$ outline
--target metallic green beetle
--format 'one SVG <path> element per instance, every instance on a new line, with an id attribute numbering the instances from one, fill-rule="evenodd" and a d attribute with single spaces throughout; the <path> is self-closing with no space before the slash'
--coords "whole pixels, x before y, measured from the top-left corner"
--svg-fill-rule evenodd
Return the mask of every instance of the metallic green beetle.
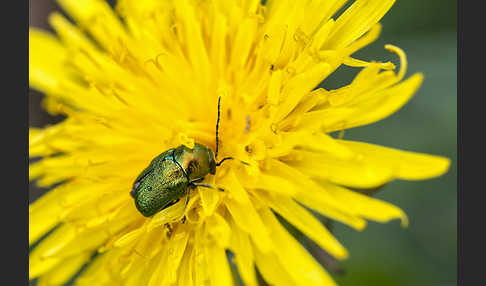
<path id="1" fill-rule="evenodd" d="M 136 179 L 131 193 L 135 200 L 136 207 L 144 216 L 148 217 L 174 204 L 187 192 L 189 188 L 199 185 L 205 186 L 207 185 L 199 184 L 207 174 L 215 174 L 216 170 L 216 163 L 214 155 L 211 149 L 203 145 L 195 143 L 193 150 L 183 145 L 167 150 L 152 160 L 150 164 Z"/>
<path id="2" fill-rule="evenodd" d="M 223 161 L 234 158 L 230 157 L 223 158 L 220 162 L 216 163 L 215 157 L 217 156 L 218 150 L 218 136 L 220 100 L 218 98 L 218 118 L 216 126 L 216 156 L 211 149 L 201 144 L 195 143 L 193 150 L 183 145 L 167 150 L 153 159 L 150 164 L 137 178 L 134 183 L 130 195 L 134 198 L 136 207 L 144 217 L 149 217 L 162 210 L 178 202 L 183 195 L 187 194 L 186 203 L 186 208 L 189 198 L 189 190 L 198 186 L 213 188 L 211 185 L 201 183 L 207 174 L 215 174 L 217 165 L 218 167 Z M 185 222 L 185 214 L 183 220 Z"/>

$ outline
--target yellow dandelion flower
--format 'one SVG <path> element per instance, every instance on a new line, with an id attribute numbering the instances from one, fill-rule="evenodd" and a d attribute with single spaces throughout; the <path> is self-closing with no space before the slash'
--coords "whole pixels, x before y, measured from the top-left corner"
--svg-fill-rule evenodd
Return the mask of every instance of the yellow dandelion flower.
<path id="1" fill-rule="evenodd" d="M 320 265 L 276 219 L 276 212 L 337 259 L 347 258 L 348 252 L 306 207 L 359 230 L 364 228 L 367 220 L 382 222 L 398 219 L 406 226 L 408 217 L 397 207 L 352 191 L 348 188 L 374 188 L 395 179 L 418 180 L 439 176 L 448 169 L 449 159 L 334 138 L 329 133 L 375 122 L 388 116 L 407 102 L 421 84 L 423 76 L 417 73 L 402 81 L 406 71 L 406 55 L 397 47 L 389 45 L 384 48 L 400 57 L 398 73 L 392 63 L 367 62 L 350 57 L 353 53 L 376 39 L 380 32 L 379 21 L 393 4 L 393 0 L 356 0 L 337 17 L 347 0 L 289 1 L 231 0 L 195 1 L 119 0 L 114 11 L 102 0 L 59 0 L 60 4 L 76 23 L 72 23 L 59 13 L 52 14 L 49 19 L 58 36 L 35 29 L 29 31 L 29 84 L 47 95 L 43 104 L 49 113 L 67 115 L 61 123 L 41 129 L 29 128 L 29 157 L 43 157 L 30 165 L 29 178 L 42 186 L 57 186 L 29 206 L 29 245 L 46 236 L 29 254 L 29 278 L 39 278 L 39 285 L 61 285 L 88 263 L 75 282 L 79 285 L 232 285 L 233 279 L 225 251 L 231 251 L 240 276 L 246 285 L 257 285 L 256 268 L 271 285 L 335 285 L 331 277 Z M 217 99 L 221 98 L 219 133 L 219 157 L 234 157 L 217 168 L 216 175 L 206 175 L 203 183 L 225 190 L 198 187 L 191 190 L 186 212 L 184 199 L 148 218 L 138 211 L 130 194 L 135 179 L 158 154 L 180 145 L 191 147 L 198 143 L 215 150 L 215 127 L 218 115 Z M 342 64 L 362 69 L 350 84 L 334 90 L 316 87 Z M 185 212 L 188 220 L 181 223 Z"/>

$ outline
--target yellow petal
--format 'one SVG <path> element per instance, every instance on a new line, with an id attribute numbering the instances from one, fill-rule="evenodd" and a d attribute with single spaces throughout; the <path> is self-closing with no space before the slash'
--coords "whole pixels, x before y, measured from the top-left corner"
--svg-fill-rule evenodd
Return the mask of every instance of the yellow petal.
<path id="1" fill-rule="evenodd" d="M 164 264 L 159 266 L 164 268 L 166 274 L 162 277 L 162 285 L 172 285 L 178 280 L 177 274 L 177 270 L 180 266 L 181 261 L 185 251 L 189 237 L 187 232 L 187 228 L 179 225 L 177 229 L 173 234 L 169 242 L 166 246 L 168 252 L 167 259 Z"/>
<path id="2" fill-rule="evenodd" d="M 342 208 L 347 210 L 350 213 L 354 215 L 384 223 L 394 219 L 400 219 L 403 227 L 408 226 L 408 219 L 405 213 L 399 208 L 391 204 L 370 197 L 326 182 L 321 182 L 322 188 L 341 202 Z"/>
<path id="3" fill-rule="evenodd" d="M 220 215 L 220 214 L 216 213 L 209 217 L 208 217 L 205 223 L 206 231 L 206 235 L 214 241 L 221 248 L 228 248 L 230 242 L 231 234 L 231 229 L 227 221 Z"/>
<path id="4" fill-rule="evenodd" d="M 327 132 L 332 132 L 373 123 L 387 117 L 395 112 L 403 106 L 415 93 L 420 86 L 423 80 L 423 75 L 419 73 L 413 75 L 403 82 L 376 94 L 370 94 L 366 97 L 361 97 L 359 102 L 352 107 L 353 112 L 344 117 L 334 119 L 342 124 L 332 124 L 323 126 Z"/>
<path id="5" fill-rule="evenodd" d="M 279 121 L 286 117 L 299 102 L 305 94 L 309 92 L 314 88 L 327 76 L 330 71 L 330 66 L 326 63 L 319 63 L 311 69 L 301 74 L 297 75 L 288 81 L 283 88 L 282 93 L 283 102 L 279 105 L 277 113 L 274 120 Z"/>
<path id="6" fill-rule="evenodd" d="M 255 273 L 253 248 L 248 234 L 237 227 L 233 220 L 231 223 L 232 234 L 231 239 L 231 248 L 235 254 L 234 261 L 238 267 L 239 272 L 243 281 L 246 284 L 244 285 L 255 286 L 259 284 L 256 280 L 256 273 Z"/>
<path id="7" fill-rule="evenodd" d="M 359 188 L 370 188 L 380 186 L 384 184 L 392 179 L 392 171 L 385 165 L 373 165 L 368 162 L 361 156 L 356 156 L 352 159 L 344 159 L 330 155 L 332 154 L 312 152 L 300 150 L 292 152 L 297 157 L 298 161 L 288 161 L 289 165 L 314 178 L 319 178 L 328 180 L 337 184 Z"/>
<path id="8" fill-rule="evenodd" d="M 208 258 L 206 252 L 205 245 L 207 242 L 201 227 L 199 230 L 196 230 L 194 240 L 195 243 L 191 258 L 193 273 L 193 280 L 195 283 L 195 285 L 211 285 L 211 278 L 210 280 L 211 275 L 209 272 L 209 265 Z"/>
<path id="9" fill-rule="evenodd" d="M 60 239 L 64 241 L 57 245 L 53 245 L 50 249 L 46 250 L 42 253 L 41 259 L 52 257 L 66 257 L 76 255 L 82 252 L 98 248 L 100 246 L 109 238 L 110 234 L 106 231 L 100 231 L 95 229 L 93 230 L 87 231 L 80 234 L 76 234 L 76 230 L 72 230 L 72 232 L 67 235 L 73 235 L 72 239 L 65 237 Z M 43 245 L 44 241 L 40 243 Z"/>
<path id="10" fill-rule="evenodd" d="M 106 254 L 96 256 L 94 259 L 86 268 L 77 279 L 76 282 L 77 285 L 82 285 L 87 286 L 97 284 L 101 284 L 110 282 L 110 276 L 108 272 L 103 270 L 107 269 L 105 268 L 110 261 L 110 255 Z"/>
<path id="11" fill-rule="evenodd" d="M 198 71 L 199 79 L 206 85 L 208 85 L 211 74 L 210 64 L 203 37 L 201 34 L 200 20 L 196 18 L 195 13 L 196 13 L 194 5 L 188 1 L 184 0 L 173 2 L 175 7 L 175 12 L 181 22 L 183 35 L 186 41 L 191 41 L 185 47 L 188 53 L 188 57 L 195 71 Z"/>
<path id="12" fill-rule="evenodd" d="M 207 259 L 208 265 L 208 271 L 212 286 L 213 285 L 234 285 L 230 268 L 228 263 L 226 254 L 225 249 L 220 247 L 216 244 L 212 243 L 205 247 L 205 254 Z"/>
<path id="13" fill-rule="evenodd" d="M 296 189 L 290 184 L 288 182 L 287 178 L 280 177 L 267 174 L 261 174 L 259 177 L 259 181 L 254 183 L 250 182 L 245 182 L 245 187 L 251 189 L 255 188 L 256 189 L 263 189 L 282 194 L 282 195 L 291 196 L 296 193 Z"/>
<path id="14" fill-rule="evenodd" d="M 38 245 L 29 254 L 29 279 L 35 278 L 49 271 L 59 263 L 63 260 L 59 257 L 52 257 L 44 258 L 44 253 L 48 253 L 57 250 L 55 249 L 60 249 L 69 243 L 75 237 L 75 233 L 73 227 L 66 225 L 62 225 L 57 229 Z"/>
<path id="15" fill-rule="evenodd" d="M 166 273 L 165 274 L 165 269 L 164 267 L 167 261 L 168 249 L 164 248 L 161 253 L 160 257 L 158 256 L 153 258 L 153 260 L 157 261 L 157 267 L 155 267 L 154 271 L 150 273 L 150 278 L 146 286 L 150 286 L 161 285 L 161 281 Z"/>
<path id="16" fill-rule="evenodd" d="M 210 59 L 211 61 L 215 76 L 221 76 L 224 71 L 227 67 L 226 60 L 226 52 L 227 28 L 227 19 L 220 13 L 215 13 L 214 20 L 213 29 L 211 39 Z"/>
<path id="17" fill-rule="evenodd" d="M 321 26 L 314 36 L 309 48 L 312 51 L 316 51 L 320 50 L 323 45 L 326 41 L 334 26 L 335 22 L 333 19 L 329 19 L 325 24 Z M 326 2 L 328 1 L 324 1 L 322 2 Z"/>
<path id="18" fill-rule="evenodd" d="M 58 12 L 53 12 L 49 17 L 49 22 L 53 27 L 61 39 L 69 44 L 70 47 L 75 46 L 91 53 L 96 53 L 97 50 L 92 42 L 82 33 L 80 29 L 67 20 L 63 15 Z"/>
<path id="19" fill-rule="evenodd" d="M 126 252 L 132 250 L 136 254 L 137 258 L 141 258 L 145 260 L 150 260 L 160 254 L 167 244 L 168 236 L 168 229 L 161 227 L 145 233 L 137 240 L 133 248 L 131 246 L 119 248 L 120 252 Z M 124 274 L 122 271 L 122 275 Z"/>
<path id="20" fill-rule="evenodd" d="M 343 63 L 344 64 L 351 67 L 366 67 L 370 65 L 372 63 L 364 61 L 349 57 L 345 59 Z M 384 69 L 385 70 L 391 70 L 395 69 L 395 65 L 394 64 L 390 62 L 385 62 L 387 63 L 380 63 L 380 68 Z"/>
<path id="21" fill-rule="evenodd" d="M 285 36 L 287 31 L 287 27 L 283 25 L 276 25 L 267 30 L 267 31 L 264 35 L 262 43 L 261 56 L 265 62 L 274 64 L 280 54 L 281 48 L 282 48 L 282 44 L 285 40 Z"/>
<path id="22" fill-rule="evenodd" d="M 195 285 L 193 281 L 193 265 L 191 259 L 192 253 L 194 252 L 192 244 L 188 244 L 185 252 L 184 253 L 180 266 L 178 270 L 178 285 L 183 286 L 191 286 Z"/>
<path id="23" fill-rule="evenodd" d="M 399 150 L 361 142 L 339 140 L 339 142 L 353 151 L 364 156 L 365 160 L 371 164 L 385 166 L 393 171 L 395 177 L 407 180 L 419 180 L 431 178 L 439 176 L 445 173 L 448 169 L 450 165 L 450 160 L 447 158 L 431 155 Z"/>
<path id="24" fill-rule="evenodd" d="M 258 269 L 262 275 L 265 281 L 271 285 L 276 285 L 289 286 L 296 285 L 293 281 L 293 279 L 282 265 L 282 263 L 279 259 L 273 252 L 267 253 L 263 253 L 255 248 L 255 262 Z"/>
<path id="25" fill-rule="evenodd" d="M 361 36 L 379 21 L 391 7 L 394 4 L 395 0 L 358 0 L 353 3 L 336 21 L 331 35 L 323 48 L 330 49 L 335 49 L 343 47 L 347 45 Z"/>
<path id="26" fill-rule="evenodd" d="M 59 187 L 55 189 L 48 192 L 41 197 L 36 201 L 29 206 L 29 245 L 36 241 L 44 234 L 53 227 L 60 222 L 60 216 L 63 210 L 62 206 L 59 201 L 58 194 L 64 188 Z"/>
<path id="27" fill-rule="evenodd" d="M 29 83 L 31 87 L 47 93 L 55 93 L 60 91 L 61 82 L 67 78 L 67 75 L 63 65 L 67 56 L 67 52 L 60 42 L 51 34 L 37 29 L 31 28 L 29 31 Z"/>
<path id="28" fill-rule="evenodd" d="M 233 199 L 227 198 L 224 202 L 229 212 L 234 219 L 236 225 L 251 236 L 254 243 L 264 252 L 269 251 L 272 247 L 271 238 L 266 228 L 255 209 L 248 196 L 247 191 L 243 188 L 232 171 L 225 179 L 223 184 L 229 189 L 231 193 L 239 193 L 238 197 L 242 197 L 240 202 Z"/>
<path id="29" fill-rule="evenodd" d="M 268 157 L 281 157 L 289 154 L 297 145 L 308 149 L 325 152 L 344 159 L 351 158 L 354 154 L 347 148 L 341 144 L 337 143 L 331 136 L 320 132 L 318 133 L 313 133 L 305 131 L 301 131 L 297 132 L 281 132 L 282 139 L 280 143 L 267 151 Z"/>
<path id="30" fill-rule="evenodd" d="M 348 45 L 345 49 L 345 54 L 350 55 L 373 42 L 378 38 L 381 32 L 382 28 L 381 24 L 377 23 L 368 30 L 365 34 Z"/>
<path id="31" fill-rule="evenodd" d="M 40 277 L 38 281 L 38 286 L 52 286 L 63 285 L 72 278 L 77 271 L 87 262 L 88 262 L 92 254 L 93 253 L 87 252 L 65 259 L 50 271 Z"/>
<path id="32" fill-rule="evenodd" d="M 269 206 L 277 212 L 289 222 L 318 244 L 322 248 L 324 249 L 332 255 L 339 259 L 347 258 L 348 254 L 346 250 L 318 220 L 311 214 L 291 199 L 276 195 L 262 194 L 258 196 L 262 198 L 267 202 Z"/>
<path id="33" fill-rule="evenodd" d="M 278 247 L 275 248 L 278 249 L 275 253 L 284 267 L 292 277 L 296 285 L 336 285 L 332 279 L 325 271 L 322 267 L 300 243 L 287 232 L 274 216 L 269 209 L 261 209 L 259 212 L 265 224 L 272 232 L 274 244 Z"/>
<path id="34" fill-rule="evenodd" d="M 143 235 L 146 230 L 145 226 L 140 228 L 138 228 L 132 231 L 127 233 L 118 239 L 114 242 L 114 247 L 122 247 L 126 246 L 131 243 L 132 243 L 138 238 L 142 235 Z"/>
<path id="35" fill-rule="evenodd" d="M 366 226 L 366 221 L 357 215 L 347 210 L 344 204 L 341 208 L 337 208 L 330 206 L 327 202 L 327 197 L 329 196 L 324 189 L 321 188 L 320 190 L 311 191 L 310 189 L 305 190 L 305 191 L 298 194 L 295 199 L 304 205 L 329 218 L 345 224 L 350 226 L 359 231 L 363 230 Z"/>
<path id="36" fill-rule="evenodd" d="M 155 258 L 148 260 L 141 260 L 137 261 L 136 267 L 132 267 L 133 271 L 126 275 L 123 280 L 118 281 L 116 282 L 122 283 L 126 286 L 132 286 L 147 285 L 150 277 L 153 272 L 155 267 L 156 267 L 155 262 L 159 261 Z M 89 284 L 85 285 L 91 285 L 99 283 L 95 280 Z M 77 282 L 81 279 L 78 278 Z M 110 282 L 113 284 L 113 281 Z"/>
<path id="37" fill-rule="evenodd" d="M 200 196 L 204 212 L 206 216 L 208 216 L 212 215 L 216 208 L 218 206 L 221 199 L 221 195 L 219 190 L 216 190 L 203 187 L 198 187 L 198 192 Z"/>
<path id="38" fill-rule="evenodd" d="M 119 43 L 119 39 L 125 36 L 124 28 L 117 15 L 113 11 L 107 2 L 99 0 L 86 0 L 81 3 L 81 2 L 73 0 L 59 0 L 58 2 L 65 11 L 78 22 L 78 24 L 89 31 L 91 35 L 109 51 L 112 50 L 113 45 Z"/>
<path id="39" fill-rule="evenodd" d="M 184 197 L 179 200 L 179 202 L 170 207 L 167 208 L 155 214 L 150 221 L 148 228 L 149 231 L 157 227 L 167 223 L 173 222 L 179 219 L 181 219 L 184 214 L 185 200 L 187 199 Z M 189 209 L 189 205 L 187 209 L 188 211 Z M 194 197 L 193 200 L 195 199 Z"/>
<path id="40" fill-rule="evenodd" d="M 255 19 L 247 18 L 241 23 L 235 36 L 230 62 L 230 66 L 238 70 L 242 70 L 249 56 L 250 49 L 253 43 L 257 29 L 257 24 Z"/>
<path id="41" fill-rule="evenodd" d="M 303 174 L 297 169 L 291 167 L 284 163 L 277 160 L 270 160 L 268 163 L 269 167 L 269 171 L 278 173 L 278 175 L 289 179 L 291 183 L 298 187 L 299 192 L 296 193 L 293 198 L 323 215 L 346 224 L 358 230 L 362 230 L 366 225 L 366 221 L 352 214 L 342 207 L 342 203 L 336 199 L 318 184 Z"/>

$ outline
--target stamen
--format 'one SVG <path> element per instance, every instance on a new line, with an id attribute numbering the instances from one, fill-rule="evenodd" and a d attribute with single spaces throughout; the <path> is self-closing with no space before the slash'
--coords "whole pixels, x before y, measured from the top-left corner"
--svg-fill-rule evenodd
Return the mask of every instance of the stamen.
<path id="1" fill-rule="evenodd" d="M 399 48 L 393 45 L 387 44 L 386 46 L 385 44 L 385 49 L 398 55 L 400 59 L 400 69 L 398 73 L 398 75 L 397 82 L 402 80 L 406 72 L 407 66 L 407 61 L 406 56 L 402 49 Z"/>

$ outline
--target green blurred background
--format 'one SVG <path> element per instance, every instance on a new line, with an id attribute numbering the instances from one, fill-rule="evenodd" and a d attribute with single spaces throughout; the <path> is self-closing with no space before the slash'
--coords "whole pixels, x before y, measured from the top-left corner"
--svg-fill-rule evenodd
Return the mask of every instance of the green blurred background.
<path id="1" fill-rule="evenodd" d="M 338 223 L 334 224 L 334 234 L 350 252 L 350 258 L 341 264 L 347 273 L 334 276 L 340 285 L 398 285 L 439 285 L 443 286 L 456 285 L 457 271 L 457 82 L 457 2 L 452 0 L 403 0 L 397 2 L 382 20 L 383 32 L 376 42 L 353 55 L 356 59 L 392 61 L 398 65 L 398 58 L 383 49 L 384 45 L 389 43 L 400 47 L 406 52 L 409 65 L 407 75 L 417 72 L 425 73 L 425 81 L 416 95 L 399 111 L 383 121 L 367 126 L 347 130 L 344 134 L 344 140 L 358 140 L 401 149 L 445 156 L 452 160 L 451 168 L 446 175 L 432 180 L 413 182 L 401 181 L 391 182 L 374 196 L 401 207 L 409 215 L 410 225 L 404 230 L 397 221 L 386 224 L 370 223 L 364 231 L 359 232 Z M 47 29 L 47 15 L 54 9 L 60 9 L 51 0 L 30 0 L 31 12 L 30 25 Z M 50 116 L 40 109 L 41 95 L 30 90 L 29 103 L 29 126 L 41 126 L 61 120 Z M 358 69 L 341 67 L 321 85 L 328 89 L 336 88 L 351 81 Z M 29 189 L 29 198 L 31 202 L 43 192 L 31 185 Z"/>

